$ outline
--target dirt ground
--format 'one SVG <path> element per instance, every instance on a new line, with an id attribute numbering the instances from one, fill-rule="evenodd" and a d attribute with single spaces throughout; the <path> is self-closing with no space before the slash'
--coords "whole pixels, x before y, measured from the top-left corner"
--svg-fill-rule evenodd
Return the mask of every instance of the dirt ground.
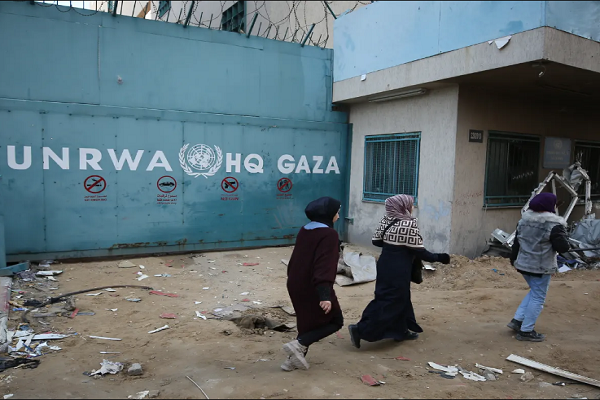
<path id="1" fill-rule="evenodd" d="M 573 271 L 553 277 L 547 303 L 535 328 L 548 336 L 544 343 L 519 342 L 506 326 L 526 291 L 526 283 L 504 258 L 481 258 L 474 261 L 454 255 L 450 266 L 434 264 L 437 270 L 424 272 L 424 284 L 412 286 L 416 316 L 425 331 L 416 341 L 364 343 L 360 350 L 351 347 L 346 325 L 356 322 L 373 295 L 374 282 L 335 288 L 344 312 L 345 328 L 312 347 L 307 357 L 311 367 L 308 371 L 283 372 L 279 366 L 285 358 L 280 346 L 295 337 L 295 332 L 243 331 L 231 321 L 197 318 L 196 310 L 209 317 L 214 309 L 239 303 L 254 307 L 251 312 L 292 323 L 295 318 L 272 306 L 291 305 L 285 288 L 286 268 L 281 260 L 290 258 L 292 247 L 282 247 L 158 257 L 129 258 L 136 268 L 118 268 L 120 260 L 79 263 L 56 263 L 51 268 L 65 271 L 54 282 L 36 283 L 13 280 L 13 301 L 50 296 L 94 287 L 126 284 L 145 285 L 180 297 L 154 295 L 145 290 L 129 288 L 94 296 L 77 295 L 76 306 L 81 312 L 94 311 L 95 315 L 62 316 L 30 319 L 35 332 L 78 333 L 65 339 L 50 341 L 62 348 L 39 357 L 40 363 L 36 369 L 10 368 L 0 374 L 0 395 L 14 394 L 14 398 L 126 398 L 141 391 L 159 390 L 158 398 L 201 399 L 205 396 L 186 376 L 192 378 L 210 398 L 579 398 L 600 399 L 600 388 L 579 384 L 556 386 L 544 384 L 568 380 L 506 361 L 507 356 L 515 354 L 595 379 L 600 379 L 598 339 L 600 335 L 600 271 Z M 446 365 L 455 365 L 479 373 L 476 363 L 504 370 L 496 381 L 474 382 L 463 378 L 447 379 L 429 372 L 428 361 Z M 83 374 L 99 368 L 103 359 L 127 363 L 141 362 L 144 372 L 142 376 L 128 377 L 127 371 L 95 378 Z M 367 373 L 386 384 L 374 387 L 363 384 L 359 378 Z M 532 372 L 535 378 L 523 383 L 519 375 L 510 373 L 518 367 Z M 16 329 L 22 312 L 10 311 L 9 329 Z M 161 313 L 175 313 L 177 319 L 160 319 Z M 118 338 L 122 341 L 94 339 L 89 335 Z M 170 328 L 153 334 L 147 333 L 166 324 Z M 140 271 L 150 277 L 141 281 L 136 280 Z M 140 302 L 126 301 L 133 297 L 141 298 Z M 24 291 L 22 298 L 16 299 L 19 290 Z M 395 360 L 400 355 L 410 361 Z M 58 289 L 44 293 L 50 286 Z M 243 263 L 260 263 L 244 267 Z M 154 277 L 168 273 L 171 277 Z M 99 354 L 103 351 L 120 354 Z"/>

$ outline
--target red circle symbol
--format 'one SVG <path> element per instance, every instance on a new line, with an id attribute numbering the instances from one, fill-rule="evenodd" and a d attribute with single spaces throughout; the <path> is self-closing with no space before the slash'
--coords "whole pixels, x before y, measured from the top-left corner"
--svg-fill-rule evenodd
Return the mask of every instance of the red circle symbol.
<path id="1" fill-rule="evenodd" d="M 277 183 L 277 188 L 280 192 L 284 193 L 288 192 L 292 189 L 293 185 L 291 179 L 287 178 L 281 178 Z"/>
<path id="2" fill-rule="evenodd" d="M 174 191 L 176 189 L 177 185 L 176 179 L 170 176 L 164 176 L 160 178 L 159 178 L 157 182 L 157 187 L 161 192 L 166 193 L 170 193 Z"/>
<path id="3" fill-rule="evenodd" d="M 235 192 L 238 188 L 239 187 L 239 183 L 236 178 L 232 177 L 227 177 L 222 180 L 221 184 L 221 188 L 227 193 L 231 193 Z"/>
<path id="4" fill-rule="evenodd" d="M 106 188 L 107 185 L 105 179 L 97 175 L 93 175 L 86 178 L 84 182 L 84 187 L 86 191 L 93 194 L 97 194 L 103 192 Z"/>

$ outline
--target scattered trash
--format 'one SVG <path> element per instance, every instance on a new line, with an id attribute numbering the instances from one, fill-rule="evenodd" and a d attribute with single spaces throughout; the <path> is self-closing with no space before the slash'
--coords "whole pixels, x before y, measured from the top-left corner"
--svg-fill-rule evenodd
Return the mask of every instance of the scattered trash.
<path id="1" fill-rule="evenodd" d="M 436 268 L 428 264 L 424 264 L 423 267 L 423 269 L 432 271 L 436 271 Z"/>
<path id="2" fill-rule="evenodd" d="M 600 387 L 600 381 L 590 378 L 576 374 L 554 367 L 549 366 L 538 362 L 521 357 L 517 355 L 512 354 L 507 357 L 507 360 L 533 368 L 549 373 L 579 382 L 587 384 L 593 386 Z M 525 375 L 532 373 L 527 373 L 521 377 L 522 380 Z"/>
<path id="3" fill-rule="evenodd" d="M 104 291 L 111 292 L 116 292 L 116 290 L 112 288 L 107 288 L 103 290 L 106 290 Z"/>
<path id="4" fill-rule="evenodd" d="M 259 301 L 252 301 L 253 304 L 261 305 L 262 303 Z"/>
<path id="5" fill-rule="evenodd" d="M 347 247 L 345 247 L 342 254 L 343 264 L 338 269 L 335 281 L 339 286 L 345 286 L 374 281 L 376 278 L 376 262 L 375 257 L 356 251 L 352 251 Z"/>
<path id="6" fill-rule="evenodd" d="M 136 265 L 132 263 L 128 260 L 125 260 L 118 264 L 118 267 L 121 268 L 131 268 L 136 266 Z"/>
<path id="7" fill-rule="evenodd" d="M 259 263 L 243 263 L 243 266 L 255 266 L 259 265 Z"/>
<path id="8" fill-rule="evenodd" d="M 249 295 L 249 292 L 244 292 L 240 293 L 241 296 L 245 296 Z"/>
<path id="9" fill-rule="evenodd" d="M 433 362 L 428 362 L 428 365 L 433 368 L 442 371 L 451 376 L 455 376 L 457 375 L 459 371 L 457 367 L 450 366 L 446 367 L 435 363 Z"/>
<path id="10" fill-rule="evenodd" d="M 139 277 L 136 279 L 139 281 L 143 280 L 149 277 L 148 275 L 143 274 L 140 272 L 138 272 Z"/>
<path id="11" fill-rule="evenodd" d="M 130 395 L 129 394 L 128 399 L 144 399 L 148 397 L 149 397 L 149 395 L 150 391 L 146 390 L 148 391 L 143 391 L 139 392 L 134 395 Z"/>
<path id="12" fill-rule="evenodd" d="M 489 371 L 494 373 L 503 374 L 503 370 L 495 368 L 489 367 L 476 363 L 476 368 L 478 368 Z"/>
<path id="13" fill-rule="evenodd" d="M 56 340 L 63 339 L 69 337 L 69 335 L 57 334 L 52 333 L 48 334 L 42 334 L 34 335 L 31 340 Z"/>
<path id="14" fill-rule="evenodd" d="M 26 311 L 29 309 L 21 307 L 19 308 L 13 308 L 12 311 Z"/>
<path id="15" fill-rule="evenodd" d="M 159 317 L 163 319 L 176 319 L 177 317 L 178 316 L 172 313 L 164 313 L 159 316 Z"/>
<path id="16" fill-rule="evenodd" d="M 194 304 L 197 305 L 202 303 L 202 301 L 195 301 Z"/>
<path id="17" fill-rule="evenodd" d="M 165 293 L 160 291 L 154 290 L 153 290 L 148 293 L 152 294 L 159 295 L 170 297 L 179 297 L 179 295 L 170 293 Z"/>
<path id="18" fill-rule="evenodd" d="M 206 398 L 208 400 L 209 400 L 209 398 L 202 388 L 194 381 L 188 376 L 185 377 L 190 380 L 203 394 Z"/>
<path id="19" fill-rule="evenodd" d="M 115 309 L 106 309 L 106 310 L 114 312 L 118 311 L 118 308 L 113 308 Z"/>
<path id="20" fill-rule="evenodd" d="M 36 272 L 35 276 L 53 276 L 57 275 L 62 274 L 63 271 L 61 270 L 51 270 L 49 271 L 40 271 Z"/>
<path id="21" fill-rule="evenodd" d="M 3 398 L 5 399 L 9 399 L 13 397 L 15 395 L 13 394 L 6 394 L 8 395 L 4 395 Z"/>
<path id="22" fill-rule="evenodd" d="M 360 377 L 362 382 L 363 383 L 370 386 L 378 386 L 384 383 L 384 382 L 376 380 L 370 375 L 364 375 Z"/>
<path id="23" fill-rule="evenodd" d="M 504 273 L 500 273 L 496 268 L 494 268 L 491 270 L 499 274 L 500 275 L 506 275 Z"/>
<path id="24" fill-rule="evenodd" d="M 558 269 L 559 274 L 560 273 L 565 273 L 572 270 L 572 268 L 567 267 L 569 266 L 564 265 L 562 266 Z"/>
<path id="25" fill-rule="evenodd" d="M 224 369 L 235 370 L 235 367 L 224 367 Z"/>
<path id="26" fill-rule="evenodd" d="M 46 276 L 47 280 L 57 282 L 58 280 L 52 276 L 47 276 L 47 278 Z"/>
<path id="27" fill-rule="evenodd" d="M 91 338 L 105 340 L 117 341 L 121 341 L 123 339 L 119 338 L 102 337 L 100 336 L 88 336 Z"/>
<path id="28" fill-rule="evenodd" d="M 102 354 L 122 354 L 119 352 L 114 352 L 113 352 L 102 351 L 98 353 Z"/>
<path id="29" fill-rule="evenodd" d="M 516 369 L 511 372 L 514 374 L 524 374 L 525 372 L 525 370 L 521 369 Z"/>
<path id="30" fill-rule="evenodd" d="M 198 311 L 195 311 L 196 315 L 198 318 L 202 318 L 203 320 L 207 320 L 207 317 L 203 315 Z"/>
<path id="31" fill-rule="evenodd" d="M 458 372 L 466 379 L 474 381 L 486 381 L 486 378 L 480 375 L 470 371 L 464 371 L 462 370 Z"/>
<path id="32" fill-rule="evenodd" d="M 103 294 L 103 292 L 98 292 L 100 293 L 89 293 L 85 295 L 87 296 L 97 296 Z"/>
<path id="33" fill-rule="evenodd" d="M 204 287 L 201 289 L 205 290 L 209 290 L 211 288 L 208 287 Z"/>
<path id="34" fill-rule="evenodd" d="M 169 326 L 168 325 L 164 325 L 164 326 L 148 332 L 150 334 L 158 332 L 164 330 L 169 329 Z"/>
<path id="35" fill-rule="evenodd" d="M 287 266 L 288 266 L 289 262 L 289 260 L 281 259 L 281 263 L 282 263 Z"/>
<path id="36" fill-rule="evenodd" d="M 93 371 L 91 372 L 90 376 L 98 375 L 99 374 L 103 375 L 108 373 L 109 374 L 116 374 L 122 370 L 123 368 L 123 364 L 119 362 L 113 362 L 108 360 L 104 360 L 101 364 L 101 368 L 99 370 Z"/>
<path id="37" fill-rule="evenodd" d="M 133 363 L 129 369 L 128 368 L 127 374 L 130 376 L 139 376 L 143 374 L 143 370 L 141 364 L 139 363 Z"/>
<path id="38" fill-rule="evenodd" d="M 140 270 L 141 269 L 145 269 L 145 266 L 141 265 L 139 265 Z"/>
<path id="39" fill-rule="evenodd" d="M 527 372 L 521 376 L 520 379 L 523 382 L 528 382 L 534 379 L 534 375 L 531 372 Z"/>
<path id="40" fill-rule="evenodd" d="M 142 300 L 138 298 L 128 298 L 125 300 L 132 302 L 139 302 Z"/>
<path id="41" fill-rule="evenodd" d="M 76 308 L 75 309 L 69 317 L 69 318 L 73 319 L 78 314 L 79 310 L 80 309 Z"/>
<path id="42" fill-rule="evenodd" d="M 169 274 L 164 273 L 162 274 L 157 274 L 153 276 L 158 277 L 163 277 L 167 278 L 172 276 Z"/>
<path id="43" fill-rule="evenodd" d="M 44 268 L 48 268 L 55 262 L 52 260 L 42 260 L 38 265 L 39 267 Z"/>
<path id="44" fill-rule="evenodd" d="M 0 357 L 0 372 L 1 372 L 7 369 L 12 368 L 23 365 L 23 368 L 28 368 L 33 369 L 38 367 L 40 360 L 31 359 L 27 358 L 16 358 Z"/>
<path id="45" fill-rule="evenodd" d="M 399 356 L 395 358 L 395 360 L 406 361 L 410 361 L 410 359 L 400 356 Z"/>

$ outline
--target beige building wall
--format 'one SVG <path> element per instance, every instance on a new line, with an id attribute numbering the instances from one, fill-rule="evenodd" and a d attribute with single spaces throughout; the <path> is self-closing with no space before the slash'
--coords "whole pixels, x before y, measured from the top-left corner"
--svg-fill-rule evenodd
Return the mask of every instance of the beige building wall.
<path id="1" fill-rule="evenodd" d="M 246 29 L 248 30 L 254 15 L 259 13 L 253 29 L 252 34 L 274 39 L 291 41 L 296 31 L 294 40 L 298 42 L 307 34 L 312 24 L 316 24 L 310 39 L 310 45 L 319 45 L 320 47 L 333 48 L 333 26 L 334 18 L 322 1 L 246 1 Z M 201 26 L 216 29 L 220 27 L 222 13 L 233 5 L 237 1 L 196 1 L 190 23 L 197 27 L 201 21 Z M 124 15 L 151 19 L 155 19 L 159 1 L 127 1 L 118 3 L 118 13 Z M 192 1 L 172 1 L 170 12 L 160 20 L 176 23 L 184 23 Z M 367 1 L 327 1 L 329 5 L 337 17 L 347 11 L 352 11 L 371 3 Z M 108 1 L 91 1 L 91 8 L 103 11 L 108 11 Z M 272 25 L 271 29 L 267 28 Z"/>
<path id="2" fill-rule="evenodd" d="M 453 253 L 474 257 L 481 254 L 494 229 L 499 228 L 509 233 L 513 232 L 520 217 L 521 207 L 505 208 L 484 208 L 484 194 L 488 130 L 501 131 L 541 136 L 539 180 L 543 180 L 551 170 L 542 168 L 544 149 L 544 136 L 552 137 L 571 138 L 573 147 L 575 139 L 595 141 L 600 141 L 600 113 L 578 111 L 568 107 L 566 111 L 561 111 L 561 107 L 543 105 L 516 97 L 505 97 L 492 94 L 472 88 L 461 87 L 458 98 L 458 119 L 456 139 L 456 167 L 454 181 L 454 198 L 452 210 L 452 237 L 450 249 Z M 469 143 L 468 138 L 469 129 L 484 130 L 484 143 Z M 575 221 L 583 216 L 583 206 L 577 206 L 569 221 Z M 563 190 L 558 192 L 560 200 L 570 201 L 570 196 Z"/>
<path id="3" fill-rule="evenodd" d="M 418 204 L 413 214 L 419 218 L 419 226 L 427 249 L 437 252 L 448 251 L 450 247 L 451 235 L 452 198 L 454 191 L 455 136 L 457 121 L 458 99 L 458 87 L 455 85 L 434 90 L 425 95 L 386 102 L 353 104 L 350 113 L 350 121 L 353 125 L 349 201 L 349 218 L 353 218 L 354 222 L 348 225 L 348 240 L 353 243 L 364 245 L 371 245 L 371 237 L 379 221 L 386 211 L 383 203 L 367 202 L 362 200 L 364 176 L 365 150 L 365 135 L 373 135 L 414 132 L 421 132 L 419 177 L 418 182 Z"/>

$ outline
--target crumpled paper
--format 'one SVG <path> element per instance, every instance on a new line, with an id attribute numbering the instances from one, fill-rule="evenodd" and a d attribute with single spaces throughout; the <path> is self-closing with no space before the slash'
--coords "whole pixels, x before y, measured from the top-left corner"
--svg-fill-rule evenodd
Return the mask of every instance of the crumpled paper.
<path id="1" fill-rule="evenodd" d="M 90 375 L 91 376 L 97 375 L 99 374 L 103 375 L 108 373 L 109 374 L 116 374 L 121 371 L 124 367 L 122 363 L 118 362 L 114 362 L 104 359 L 99 370 L 92 371 Z"/>

